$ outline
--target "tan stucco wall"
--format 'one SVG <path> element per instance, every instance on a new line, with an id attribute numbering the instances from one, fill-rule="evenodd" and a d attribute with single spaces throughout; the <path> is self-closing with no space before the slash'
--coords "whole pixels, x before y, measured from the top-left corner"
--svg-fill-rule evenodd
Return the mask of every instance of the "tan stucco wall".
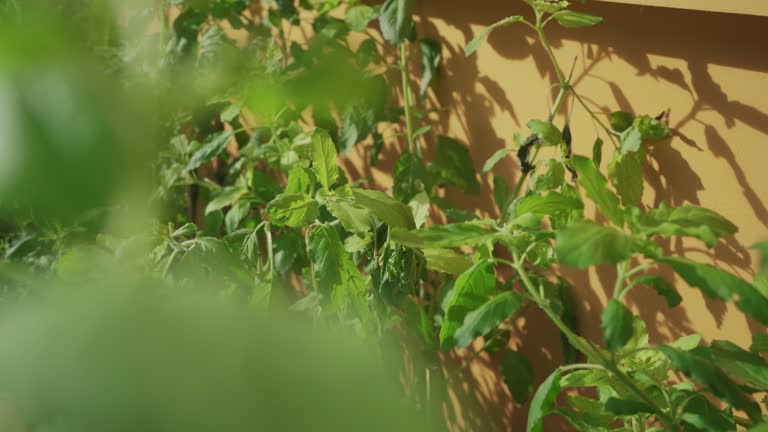
<path id="1" fill-rule="evenodd" d="M 768 94 L 768 57 L 765 44 L 768 39 L 768 18 L 764 17 L 595 2 L 577 8 L 605 17 L 605 24 L 592 28 L 565 31 L 552 24 L 550 38 L 562 67 L 568 70 L 574 58 L 578 58 L 575 75 L 578 88 L 601 111 L 624 110 L 655 115 L 670 107 L 672 125 L 681 136 L 655 145 L 650 153 L 653 168 L 646 170 L 645 205 L 653 205 L 665 200 L 677 205 L 689 203 L 716 209 L 741 227 L 737 236 L 709 251 L 699 242 L 675 242 L 665 245 L 667 251 L 721 266 L 749 279 L 757 258 L 746 247 L 768 237 Z M 511 144 L 514 131 L 523 131 L 529 119 L 544 117 L 548 108 L 545 96 L 554 80 L 546 55 L 525 26 L 508 27 L 493 33 L 476 55 L 466 59 L 462 48 L 482 27 L 508 15 L 529 13 L 522 1 L 498 0 L 455 1 L 418 0 L 419 36 L 443 40 L 445 63 L 432 97 L 451 112 L 433 117 L 434 133 L 452 136 L 469 144 L 477 170 L 494 151 Z M 733 307 L 705 300 L 698 291 L 682 286 L 683 304 L 672 311 L 652 292 L 640 289 L 630 294 L 629 304 L 648 324 L 652 342 L 659 343 L 696 331 L 708 340 L 726 338 L 748 347 L 751 330 L 761 330 Z M 524 430 L 525 414 L 527 407 L 515 406 L 501 383 L 492 360 L 482 356 L 470 369 L 466 383 L 453 387 L 457 394 L 468 392 L 462 412 L 451 414 L 465 430 Z M 512 344 L 532 357 L 540 381 L 561 361 L 559 334 L 541 314 L 533 312 L 518 322 L 519 341 Z M 593 271 L 564 271 L 577 292 L 582 332 L 600 342 L 599 315 L 616 272 L 611 267 Z M 573 112 L 574 152 L 590 156 L 597 129 L 578 105 Z M 490 185 L 493 176 L 487 175 L 479 197 L 450 196 L 464 207 L 494 214 Z M 518 175 L 517 165 L 508 158 L 495 169 L 512 184 Z M 385 184 L 391 184 L 387 171 L 394 161 L 385 159 L 380 168 L 366 173 Z M 553 423 L 546 430 L 560 430 Z"/>

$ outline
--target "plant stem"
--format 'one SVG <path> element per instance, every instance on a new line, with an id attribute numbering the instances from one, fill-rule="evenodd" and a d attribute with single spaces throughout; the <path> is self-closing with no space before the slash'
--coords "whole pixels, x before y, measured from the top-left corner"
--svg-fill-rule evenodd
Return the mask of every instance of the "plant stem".
<path id="1" fill-rule="evenodd" d="M 613 298 L 620 299 L 622 295 L 622 291 L 627 271 L 628 261 L 623 261 L 617 265 L 617 275 L 614 287 Z"/>
<path id="2" fill-rule="evenodd" d="M 270 272 L 270 277 L 274 276 L 274 259 L 272 239 L 271 230 L 271 224 L 268 222 L 266 222 L 264 227 L 266 240 L 267 245 L 266 243 L 269 264 Z"/>
<path id="3" fill-rule="evenodd" d="M 404 111 L 406 127 L 406 133 L 409 152 L 414 153 L 421 156 L 421 149 L 416 147 L 414 137 L 413 123 L 411 110 L 412 106 L 411 93 L 408 72 L 408 47 L 407 42 L 400 43 L 400 66 L 404 107 Z"/>
<path id="4" fill-rule="evenodd" d="M 645 403 L 652 407 L 658 419 L 668 426 L 676 428 L 677 424 L 674 418 L 670 416 L 657 406 L 655 402 L 609 359 L 607 358 L 587 340 L 575 334 L 549 306 L 548 302 L 539 295 L 538 291 L 533 283 L 530 279 L 518 254 L 513 251 L 514 261 L 514 267 L 523 282 L 523 284 L 528 292 L 537 304 L 566 337 L 573 346 L 598 364 L 606 369 L 620 381 L 627 389 L 633 393 Z"/>

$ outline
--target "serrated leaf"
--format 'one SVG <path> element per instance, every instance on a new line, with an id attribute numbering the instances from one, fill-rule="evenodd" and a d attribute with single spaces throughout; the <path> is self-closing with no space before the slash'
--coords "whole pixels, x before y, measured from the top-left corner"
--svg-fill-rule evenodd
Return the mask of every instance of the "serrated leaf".
<path id="1" fill-rule="evenodd" d="M 714 363 L 731 377 L 764 390 L 768 388 L 768 363 L 758 354 L 747 351 L 728 341 L 716 340 L 711 343 L 709 350 L 711 353 Z"/>
<path id="2" fill-rule="evenodd" d="M 320 292 L 328 295 L 334 308 L 343 316 L 351 305 L 358 316 L 367 316 L 367 286 L 361 274 L 344 247 L 335 228 L 329 225 L 319 225 L 309 234 L 309 251 L 311 262 L 314 268 L 314 275 Z"/>
<path id="3" fill-rule="evenodd" d="M 384 39 L 393 45 L 397 46 L 404 42 L 410 34 L 413 21 L 412 19 L 414 0 L 386 0 L 381 9 L 379 14 L 380 28 Z"/>
<path id="4" fill-rule="evenodd" d="M 681 303 L 682 299 L 675 286 L 662 277 L 650 275 L 643 275 L 636 278 L 635 282 L 652 287 L 657 293 L 665 299 L 670 308 L 675 307 Z"/>
<path id="5" fill-rule="evenodd" d="M 641 233 L 649 235 L 659 234 L 668 236 L 677 235 L 697 238 L 705 242 L 709 247 L 713 247 L 720 238 L 734 234 L 739 230 L 736 226 L 724 217 L 713 211 L 705 208 L 693 206 L 669 207 L 666 203 L 662 203 L 658 208 L 650 210 L 635 221 L 635 230 Z"/>
<path id="6" fill-rule="evenodd" d="M 293 227 L 297 228 L 304 227 L 315 221 L 319 215 L 319 209 L 317 201 L 305 194 L 284 193 L 277 196 L 274 200 L 270 202 L 267 208 L 271 221 L 276 225 Z"/>
<path id="7" fill-rule="evenodd" d="M 562 27 L 569 28 L 577 28 L 593 26 L 603 21 L 604 18 L 588 14 L 569 10 L 566 10 L 555 13 L 553 16 Z"/>
<path id="8" fill-rule="evenodd" d="M 496 236 L 496 233 L 487 230 L 477 225 L 469 223 L 461 223 L 457 224 L 438 225 L 418 230 L 411 231 L 396 229 L 391 232 L 391 240 L 408 247 L 421 249 L 450 248 L 467 245 L 472 246 L 480 244 Z"/>
<path id="9" fill-rule="evenodd" d="M 190 171 L 195 169 L 208 162 L 220 154 L 226 147 L 233 135 L 233 131 L 223 131 L 208 136 L 199 149 L 194 152 L 185 168 L 186 171 Z"/>
<path id="10" fill-rule="evenodd" d="M 543 432 L 543 419 L 550 411 L 554 406 L 556 398 L 560 391 L 561 370 L 557 369 L 540 385 L 533 397 L 529 409 L 526 430 L 528 432 Z"/>
<path id="11" fill-rule="evenodd" d="M 205 215 L 232 205 L 246 193 L 247 193 L 247 188 L 238 186 L 231 186 L 229 187 L 223 188 L 216 192 L 215 197 L 206 205 Z"/>
<path id="12" fill-rule="evenodd" d="M 631 338 L 633 334 L 633 315 L 618 299 L 610 299 L 601 315 L 601 329 L 604 335 L 606 348 L 610 352 L 615 352 L 622 348 Z"/>
<path id="13" fill-rule="evenodd" d="M 329 134 L 323 130 L 317 129 L 313 132 L 310 147 L 310 155 L 312 162 L 312 167 L 317 177 L 317 180 L 329 191 L 339 178 L 339 171 L 336 163 L 337 155 L 336 148 Z"/>
<path id="14" fill-rule="evenodd" d="M 304 193 L 309 194 L 314 184 L 315 175 L 309 169 L 294 165 L 288 173 L 287 184 L 285 191 L 287 193 Z"/>
<path id="15" fill-rule="evenodd" d="M 420 228 L 428 220 L 430 209 L 430 202 L 429 197 L 426 192 L 420 192 L 411 199 L 408 204 L 412 211 L 416 228 Z"/>
<path id="16" fill-rule="evenodd" d="M 363 4 L 358 4 L 348 8 L 345 14 L 345 20 L 347 24 L 352 31 L 361 32 L 365 31 L 371 21 L 375 19 L 377 15 L 376 11 L 373 7 Z"/>
<path id="17" fill-rule="evenodd" d="M 467 313 L 479 307 L 494 294 L 496 281 L 492 262 L 485 260 L 480 260 L 459 276 L 455 283 L 451 297 L 447 304 L 446 314 L 439 334 L 440 346 L 444 352 L 454 347 L 456 331 L 462 326 Z"/>
<path id="18" fill-rule="evenodd" d="M 754 287 L 739 277 L 710 265 L 697 263 L 681 257 L 665 257 L 657 260 L 670 265 L 690 286 L 699 288 L 707 297 L 724 301 L 733 301 L 744 312 L 764 325 L 768 325 L 768 300 Z"/>
<path id="19" fill-rule="evenodd" d="M 530 120 L 527 125 L 531 132 L 537 136 L 538 136 L 542 143 L 553 146 L 559 145 L 562 141 L 562 135 L 559 129 L 550 122 L 547 122 L 539 120 Z"/>
<path id="20" fill-rule="evenodd" d="M 510 291 L 506 291 L 489 300 L 476 309 L 466 314 L 462 325 L 456 332 L 454 337 L 456 348 L 463 348 L 471 344 L 475 338 L 486 335 L 497 328 L 503 321 L 511 317 L 519 308 L 523 299 L 521 295 L 515 292 Z"/>
<path id="21" fill-rule="evenodd" d="M 555 248 L 559 261 L 564 265 L 579 268 L 586 268 L 593 265 L 606 264 L 615 264 L 630 258 L 635 252 L 632 239 L 616 229 L 586 221 L 581 221 L 570 224 L 556 232 L 556 243 Z"/>
<path id="22" fill-rule="evenodd" d="M 426 260 L 428 269 L 451 274 L 460 274 L 467 270 L 473 264 L 467 258 L 460 254 L 449 249 L 423 249 L 422 251 Z"/>
<path id="23" fill-rule="evenodd" d="M 589 197 L 597 206 L 601 213 L 612 222 L 620 227 L 624 225 L 624 214 L 621 209 L 619 203 L 619 198 L 608 189 L 608 181 L 597 169 L 590 159 L 580 156 L 574 156 L 571 160 L 571 165 L 575 168 L 579 175 L 578 183 L 582 186 Z"/>
<path id="24" fill-rule="evenodd" d="M 405 151 L 397 159 L 392 175 L 393 179 L 393 195 L 396 200 L 403 202 L 410 201 L 417 193 L 428 190 L 428 181 L 425 167 L 421 158 L 413 153 Z"/>
<path id="25" fill-rule="evenodd" d="M 337 198 L 326 201 L 325 205 L 331 214 L 338 219 L 347 231 L 360 234 L 364 234 L 370 231 L 372 227 L 371 213 L 367 208 L 357 204 L 353 200 L 342 198 Z"/>
<path id="26" fill-rule="evenodd" d="M 489 157 L 483 166 L 482 171 L 481 169 L 481 174 L 486 174 L 491 171 L 498 162 L 509 154 L 513 150 L 509 148 L 503 148 L 498 150 L 494 154 Z"/>
<path id="27" fill-rule="evenodd" d="M 762 417 L 759 406 L 753 401 L 732 381 L 713 363 L 704 356 L 698 354 L 697 349 L 689 352 L 678 350 L 665 345 L 656 347 L 672 362 L 675 369 L 679 370 L 695 381 L 709 388 L 714 395 L 729 403 L 738 409 L 745 411 L 751 419 L 758 420 Z"/>
<path id="28" fill-rule="evenodd" d="M 426 97 L 429 86 L 438 73 L 439 67 L 442 61 L 442 54 L 440 42 L 433 40 L 420 40 L 419 43 L 421 55 L 422 72 L 422 76 L 420 84 L 420 95 L 422 99 Z"/>
<path id="29" fill-rule="evenodd" d="M 639 131 L 643 140 L 659 140 L 664 139 L 670 136 L 672 132 L 668 126 L 662 121 L 647 115 L 642 115 L 635 119 L 633 123 L 634 127 Z"/>
<path id="30" fill-rule="evenodd" d="M 368 209 L 380 220 L 384 223 L 393 228 L 414 229 L 416 226 L 412 212 L 410 207 L 395 200 L 382 192 L 378 191 L 359 189 L 353 188 L 352 191 L 355 203 Z"/>
<path id="31" fill-rule="evenodd" d="M 497 28 L 509 25 L 523 20 L 523 16 L 510 16 L 487 27 L 482 30 L 469 42 L 465 48 L 465 55 L 469 56 L 477 50 L 487 36 L 489 34 Z"/>
<path id="32" fill-rule="evenodd" d="M 502 361 L 502 373 L 505 384 L 516 402 L 521 404 L 526 402 L 530 396 L 534 385 L 534 371 L 529 359 L 517 351 L 507 350 Z"/>
<path id="33" fill-rule="evenodd" d="M 615 153 L 613 161 L 609 164 L 608 169 L 609 178 L 614 186 L 625 207 L 632 206 L 639 206 L 642 198 L 644 188 L 643 169 L 643 160 L 645 157 L 645 153 L 641 151 L 639 152 L 627 153 L 619 152 Z"/>
<path id="34" fill-rule="evenodd" d="M 642 145 L 642 136 L 639 130 L 634 126 L 633 126 L 623 131 L 620 138 L 621 143 L 620 145 L 620 149 L 622 153 L 631 153 L 636 152 L 640 150 Z"/>
<path id="35" fill-rule="evenodd" d="M 565 195 L 555 192 L 550 192 L 545 195 L 532 195 L 525 197 L 518 201 L 514 207 L 514 217 L 518 217 L 526 213 L 530 213 L 539 216 L 544 216 L 555 215 L 583 209 L 583 202 L 577 197 Z"/>

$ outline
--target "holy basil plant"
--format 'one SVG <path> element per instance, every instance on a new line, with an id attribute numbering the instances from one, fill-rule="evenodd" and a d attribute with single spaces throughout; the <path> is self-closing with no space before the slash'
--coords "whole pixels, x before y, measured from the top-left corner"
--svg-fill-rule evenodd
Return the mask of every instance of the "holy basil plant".
<path id="1" fill-rule="evenodd" d="M 532 8 L 532 20 L 522 16 L 508 17 L 481 31 L 466 49 L 467 56 L 473 53 L 492 30 L 514 24 L 532 31 L 550 57 L 560 91 L 545 118 L 530 120 L 527 133 L 516 138 L 516 147 L 500 150 L 486 162 L 483 172 L 490 172 L 499 160 L 515 155 L 523 174 L 512 189 L 499 177 L 494 177 L 494 195 L 500 216 L 495 220 L 473 220 L 415 230 L 393 229 L 391 237 L 395 243 L 420 251 L 430 269 L 459 272 L 457 279 L 446 291 L 438 339 L 443 351 L 469 346 L 475 338 L 485 337 L 484 350 L 498 345 L 495 341 L 528 304 L 540 308 L 562 332 L 567 364 L 558 368 L 533 392 L 531 363 L 520 353 L 505 347 L 501 370 L 513 398 L 520 403 L 530 401 L 526 430 L 543 432 L 545 416 L 561 415 L 578 431 L 727 431 L 761 424 L 763 410 L 754 397 L 768 390 L 768 362 L 762 357 L 764 334 L 756 334 L 751 352 L 725 340 L 705 345 L 696 333 L 660 347 L 649 344 L 645 323 L 625 305 L 626 294 L 635 289 L 650 290 L 663 298 L 671 309 L 682 302 L 677 286 L 653 270 L 667 267 L 709 299 L 732 303 L 755 322 L 768 326 L 768 291 L 765 284 L 765 268 L 751 283 L 715 266 L 665 254 L 660 244 L 666 238 L 689 237 L 712 249 L 721 238 L 735 234 L 738 227 L 713 210 L 689 205 L 674 207 L 662 202 L 657 208 L 642 207 L 643 174 L 648 146 L 672 136 L 663 114 L 657 117 L 616 111 L 607 120 L 592 111 L 560 67 L 545 34 L 546 25 L 554 22 L 565 28 L 589 27 L 601 22 L 602 18 L 570 10 L 567 2 L 526 0 Z M 580 269 L 601 265 L 614 265 L 617 272 L 614 289 L 600 316 L 603 341 L 589 341 L 578 335 L 572 319 L 567 280 L 556 276 L 556 265 Z M 585 109 L 604 132 L 593 144 L 591 158 L 573 153 L 574 138 L 568 120 L 559 126 L 553 122 L 568 98 Z M 596 388 L 595 398 L 575 394 L 559 397 L 567 388 Z M 601 170 L 604 139 L 615 149 L 605 171 Z M 498 267 L 510 267 L 515 273 L 505 285 L 497 282 Z M 587 219 L 583 205 L 589 200 L 605 222 Z M 474 247 L 474 252 L 465 257 L 457 248 Z M 682 380 L 669 380 L 672 371 L 680 372 Z"/>

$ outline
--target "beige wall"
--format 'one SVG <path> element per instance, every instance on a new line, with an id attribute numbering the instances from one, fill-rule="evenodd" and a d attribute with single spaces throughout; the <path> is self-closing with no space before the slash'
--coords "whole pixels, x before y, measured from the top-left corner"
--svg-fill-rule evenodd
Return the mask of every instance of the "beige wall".
<path id="1" fill-rule="evenodd" d="M 597 2 L 591 2 L 576 8 L 606 17 L 603 26 L 565 31 L 552 24 L 550 40 L 556 48 L 556 56 L 566 70 L 577 57 L 575 78 L 579 91 L 604 112 L 618 109 L 655 115 L 670 107 L 672 126 L 679 131 L 679 138 L 655 144 L 650 153 L 651 166 L 646 172 L 645 205 L 655 205 L 664 199 L 676 205 L 688 203 L 714 208 L 739 225 L 739 233 L 711 251 L 698 242 L 674 242 L 665 245 L 667 251 L 717 265 L 750 279 L 756 260 L 746 246 L 768 238 L 768 62 L 768 18 L 763 17 Z M 523 131 L 528 119 L 545 117 L 547 91 L 554 79 L 544 51 L 534 41 L 531 31 L 520 25 L 499 30 L 470 59 L 463 56 L 463 47 L 482 27 L 508 15 L 529 13 L 522 1 L 500 0 L 451 1 L 443 0 L 419 0 L 417 6 L 419 35 L 443 40 L 445 64 L 432 97 L 451 112 L 432 118 L 436 133 L 450 135 L 469 144 L 477 169 L 494 151 L 511 144 L 514 131 Z M 727 338 L 748 347 L 751 330 L 761 330 L 732 307 L 705 300 L 698 291 L 683 286 L 678 279 L 684 299 L 682 306 L 671 311 L 652 291 L 639 289 L 630 295 L 629 304 L 648 323 L 652 342 L 659 343 L 696 331 L 708 339 Z M 524 430 L 524 407 L 515 406 L 495 371 L 497 363 L 483 356 L 472 365 L 464 383 L 453 387 L 456 397 L 465 397 L 463 410 L 449 413 L 464 430 Z M 535 312 L 517 322 L 519 338 L 513 345 L 531 356 L 540 381 L 560 362 L 560 342 L 555 328 L 540 314 Z M 582 332 L 599 342 L 599 312 L 616 273 L 611 267 L 593 271 L 564 271 L 577 292 Z M 582 109 L 575 107 L 573 114 L 574 152 L 589 155 L 597 130 Z M 451 196 L 464 207 L 494 214 L 489 176 L 484 177 L 480 197 Z M 495 169 L 511 183 L 519 176 L 516 164 L 508 158 Z M 387 185 L 390 158 L 370 174 Z M 546 430 L 560 430 L 553 422 Z"/>

